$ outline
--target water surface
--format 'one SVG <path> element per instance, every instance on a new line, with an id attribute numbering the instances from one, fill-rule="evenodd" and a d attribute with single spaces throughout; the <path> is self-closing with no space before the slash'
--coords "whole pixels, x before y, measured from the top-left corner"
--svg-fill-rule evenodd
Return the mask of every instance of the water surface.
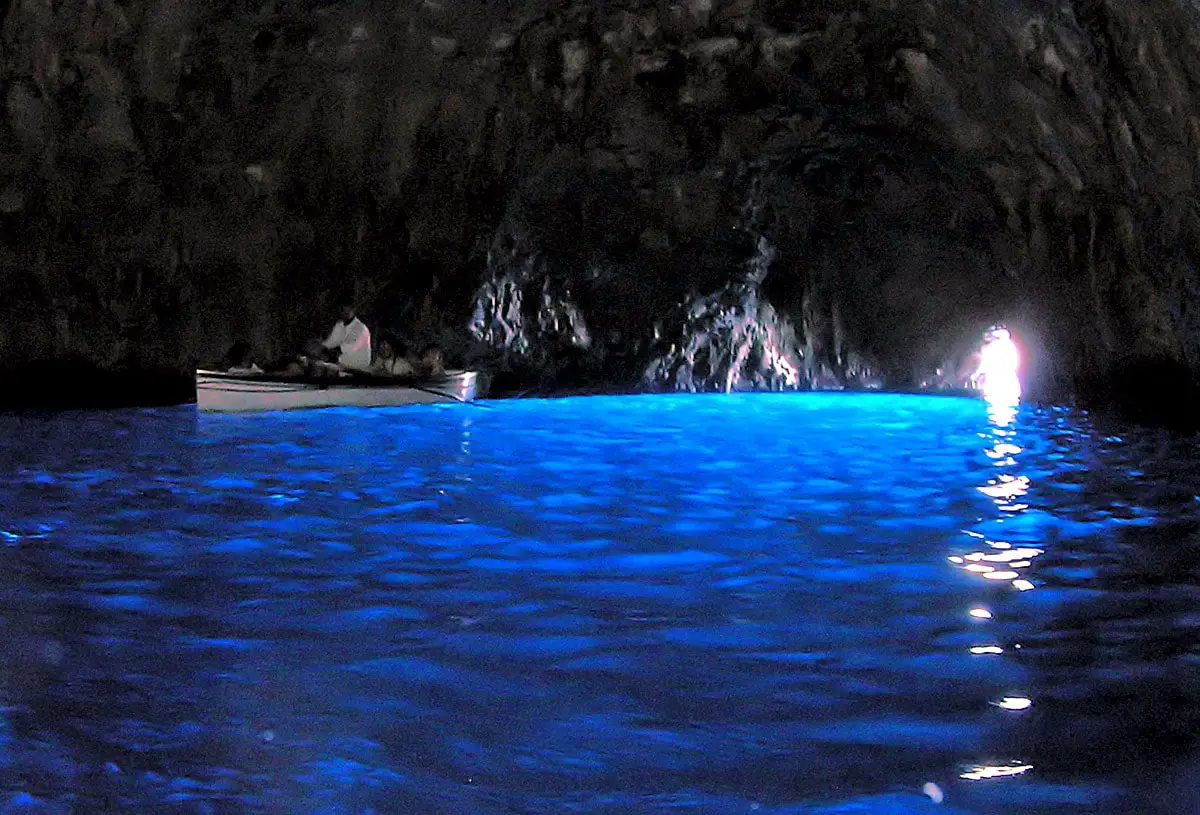
<path id="1" fill-rule="evenodd" d="M 1200 550 L 1194 537 L 1200 474 L 1189 440 L 1097 427 L 1069 410 L 989 411 L 983 402 L 945 398 L 817 394 L 599 398 L 244 416 L 196 416 L 192 408 L 0 418 L 0 738 L 0 802 L 44 812 L 498 813 L 1197 812 L 1192 754 L 1200 727 Z"/>

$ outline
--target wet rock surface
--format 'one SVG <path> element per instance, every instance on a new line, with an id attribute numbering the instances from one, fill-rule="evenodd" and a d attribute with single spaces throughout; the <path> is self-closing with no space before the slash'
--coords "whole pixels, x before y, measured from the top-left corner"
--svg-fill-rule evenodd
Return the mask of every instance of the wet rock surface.
<path id="1" fill-rule="evenodd" d="M 272 358 L 320 331 L 339 297 L 354 292 L 369 322 L 412 343 L 441 342 L 457 360 L 491 367 L 517 387 L 636 387 L 655 364 L 654 387 L 726 388 L 736 361 L 760 357 L 768 334 L 778 357 L 797 365 L 798 386 L 920 385 L 968 338 L 997 319 L 1023 327 L 1039 351 L 1038 381 L 1046 387 L 1112 402 L 1145 370 L 1174 370 L 1158 396 L 1178 398 L 1199 370 L 1200 216 L 1194 206 L 1200 121 L 1195 11 L 1179 0 L 970 3 L 828 2 L 804 6 L 775 2 L 465 4 L 450 0 L 368 8 L 347 2 L 246 7 L 188 1 L 35 3 L 21 0 L 4 15 L 0 203 L 0 359 L 6 372 L 76 358 L 103 371 L 189 370 L 194 361 L 217 358 L 238 337 Z M 753 284 L 744 281 L 763 240 L 775 254 L 768 272 Z M 715 317 L 679 317 L 693 307 L 732 315 L 746 330 L 714 330 Z M 745 364 L 735 386 L 774 387 L 781 379 Z"/>

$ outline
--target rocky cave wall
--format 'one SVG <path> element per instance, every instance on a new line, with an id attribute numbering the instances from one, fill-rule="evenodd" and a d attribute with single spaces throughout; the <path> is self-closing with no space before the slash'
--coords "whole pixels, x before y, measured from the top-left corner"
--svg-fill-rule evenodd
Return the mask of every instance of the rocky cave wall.
<path id="1" fill-rule="evenodd" d="M 192 0 L 17 0 L 4 5 L 0 204 L 0 366 L 9 371 L 65 360 L 106 370 L 188 370 L 244 336 L 264 358 L 282 354 L 322 328 L 337 297 L 353 292 L 371 323 L 414 343 L 438 340 L 458 359 L 507 373 L 513 387 L 637 386 L 690 389 L 929 384 L 988 322 L 1007 319 L 1038 351 L 1040 381 L 1093 390 L 1141 363 L 1200 371 L 1200 216 L 1195 199 L 1200 113 L 1197 12 L 1182 0 L 823 0 L 636 0 L 601 2 L 410 0 L 392 3 Z"/>

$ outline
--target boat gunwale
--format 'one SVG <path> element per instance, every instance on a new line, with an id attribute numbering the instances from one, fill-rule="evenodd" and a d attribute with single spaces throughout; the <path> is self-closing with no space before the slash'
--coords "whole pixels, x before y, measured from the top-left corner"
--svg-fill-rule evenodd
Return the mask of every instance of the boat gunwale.
<path id="1" fill-rule="evenodd" d="M 228 413 L 250 413 L 353 406 L 370 408 L 446 402 L 471 403 L 475 398 L 478 371 L 455 370 L 436 380 L 392 377 L 362 376 L 331 378 L 293 377 L 265 374 L 236 374 L 197 368 L 195 381 L 197 408 L 203 412 Z"/>
<path id="2" fill-rule="evenodd" d="M 290 386 L 297 391 L 307 390 L 376 389 L 384 390 L 407 389 L 426 390 L 477 376 L 477 371 L 453 371 L 438 379 L 427 379 L 408 377 L 390 377 L 356 373 L 345 377 L 291 377 L 274 374 L 234 374 L 197 368 L 196 375 L 197 386 L 204 386 L 217 390 L 233 388 L 222 388 L 220 383 L 241 384 L 258 384 Z M 281 388 L 272 388 L 271 391 L 288 392 Z"/>

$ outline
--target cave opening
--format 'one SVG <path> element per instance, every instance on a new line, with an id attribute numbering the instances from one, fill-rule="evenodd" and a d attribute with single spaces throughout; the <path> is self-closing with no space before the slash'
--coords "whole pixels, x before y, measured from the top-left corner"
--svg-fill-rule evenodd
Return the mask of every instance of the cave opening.
<path id="1" fill-rule="evenodd" d="M 1018 403 L 1022 394 L 1022 357 L 1018 344 L 1011 331 L 1004 325 L 994 325 L 986 331 L 979 345 L 978 360 L 971 378 L 971 385 L 991 404 L 1014 405 Z"/>

